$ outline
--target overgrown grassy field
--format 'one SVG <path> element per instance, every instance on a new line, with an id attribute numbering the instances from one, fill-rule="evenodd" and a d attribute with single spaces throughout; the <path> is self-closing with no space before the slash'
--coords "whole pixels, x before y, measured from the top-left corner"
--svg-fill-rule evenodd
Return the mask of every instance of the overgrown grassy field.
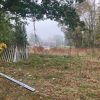
<path id="1" fill-rule="evenodd" d="M 0 100 L 100 100 L 100 62 L 89 61 L 79 57 L 59 56 L 39 55 L 31 55 L 28 60 L 21 61 L 17 63 L 5 63 L 1 62 L 0 65 L 0 72 L 2 72 L 8 75 L 9 76 L 13 77 L 13 78 L 23 82 L 35 88 L 36 90 L 35 92 L 31 92 L 13 83 L 8 80 L 4 79 L 5 78 L 0 77 Z"/>

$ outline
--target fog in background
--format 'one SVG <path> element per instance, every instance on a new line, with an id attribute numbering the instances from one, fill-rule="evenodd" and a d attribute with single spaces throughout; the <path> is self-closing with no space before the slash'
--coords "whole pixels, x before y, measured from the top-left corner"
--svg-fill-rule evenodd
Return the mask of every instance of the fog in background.
<path id="1" fill-rule="evenodd" d="M 58 27 L 58 23 L 54 21 L 52 21 L 48 19 L 49 20 L 40 21 L 36 21 L 35 24 L 36 29 L 36 33 L 41 39 L 42 40 L 47 40 L 51 38 L 55 37 L 55 35 L 59 35 L 59 36 L 63 37 L 64 40 L 64 34 L 61 30 L 61 27 Z M 29 40 L 29 36 L 30 38 L 31 34 L 34 34 L 34 29 L 32 19 L 29 19 L 27 20 L 28 24 L 26 27 L 28 38 Z"/>

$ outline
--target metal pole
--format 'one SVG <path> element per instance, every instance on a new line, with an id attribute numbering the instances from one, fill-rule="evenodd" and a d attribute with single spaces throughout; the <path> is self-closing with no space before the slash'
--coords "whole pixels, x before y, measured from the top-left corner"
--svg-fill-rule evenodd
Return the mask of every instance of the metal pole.
<path id="1" fill-rule="evenodd" d="M 0 73 L 1 76 L 17 84 L 33 92 L 35 91 L 35 89 L 23 83 L 12 78 L 2 73 Z"/>

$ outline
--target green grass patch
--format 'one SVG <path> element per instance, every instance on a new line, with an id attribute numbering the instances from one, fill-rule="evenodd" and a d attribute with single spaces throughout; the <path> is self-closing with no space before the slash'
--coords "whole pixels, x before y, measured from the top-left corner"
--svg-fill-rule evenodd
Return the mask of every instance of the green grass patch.
<path id="1" fill-rule="evenodd" d="M 88 93 L 86 95 L 91 98 L 93 99 L 94 97 L 95 99 L 99 97 L 94 93 L 92 92 Z M 98 98 L 98 100 L 99 100 L 99 99 Z"/>
<path id="2" fill-rule="evenodd" d="M 85 84 L 81 84 L 80 87 L 83 91 L 84 90 L 88 88 L 91 88 L 90 85 Z"/>
<path id="3" fill-rule="evenodd" d="M 76 57 L 65 56 L 61 56 L 47 55 L 30 55 L 28 59 L 27 60 L 23 60 L 16 63 L 0 63 L 0 66 L 7 67 L 36 67 L 36 68 L 51 67 L 62 68 L 68 70 L 66 69 L 70 69 L 70 63 L 74 65 L 77 65 L 80 61 L 80 59 Z"/>

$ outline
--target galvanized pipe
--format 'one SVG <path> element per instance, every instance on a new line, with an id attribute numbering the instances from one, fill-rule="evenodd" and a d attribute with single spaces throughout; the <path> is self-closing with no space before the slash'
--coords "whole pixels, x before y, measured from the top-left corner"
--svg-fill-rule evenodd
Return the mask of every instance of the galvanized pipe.
<path id="1" fill-rule="evenodd" d="M 2 73 L 0 73 L 1 76 L 17 84 L 33 92 L 35 91 L 35 89 L 23 83 L 12 78 Z"/>

